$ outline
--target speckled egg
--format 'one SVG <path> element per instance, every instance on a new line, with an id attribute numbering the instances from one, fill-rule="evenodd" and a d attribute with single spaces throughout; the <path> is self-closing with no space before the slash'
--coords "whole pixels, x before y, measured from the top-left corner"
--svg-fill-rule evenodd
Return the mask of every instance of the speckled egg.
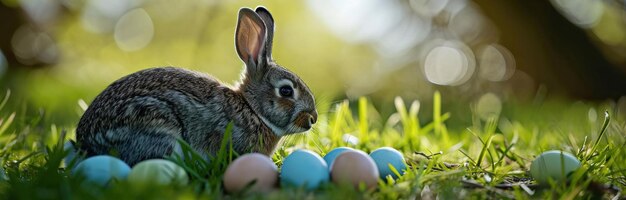
<path id="1" fill-rule="evenodd" d="M 336 148 L 327 153 L 324 157 L 324 159 L 327 164 L 329 168 L 331 167 L 333 162 L 336 158 L 338 156 L 342 153 L 346 151 L 350 151 L 355 149 L 348 147 L 339 147 L 337 148 Z"/>
<path id="2" fill-rule="evenodd" d="M 136 184 L 146 184 L 169 185 L 171 184 L 176 185 L 185 185 L 189 182 L 189 177 L 184 169 L 173 162 L 167 160 L 159 159 L 150 159 L 152 160 L 147 160 L 137 163 L 132 169 L 128 177 L 128 181 Z"/>
<path id="3" fill-rule="evenodd" d="M 112 179 L 125 180 L 132 169 L 128 165 L 121 160 L 117 158 L 106 155 L 100 155 L 98 156 L 90 157 L 81 162 L 72 170 L 72 174 L 85 177 L 87 181 L 95 183 L 102 186 L 106 186 Z"/>
<path id="4" fill-rule="evenodd" d="M 365 153 L 361 151 L 356 150 L 354 151 L 347 151 L 340 154 L 335 160 L 331 168 L 331 173 L 332 181 L 339 184 L 352 184 L 353 186 L 358 188 L 360 184 L 364 184 L 368 188 L 374 188 L 378 186 L 377 182 L 379 178 L 379 173 L 375 163 L 370 156 Z"/>
<path id="5" fill-rule="evenodd" d="M 329 173 L 328 166 L 324 160 L 317 154 L 311 151 L 301 149 L 293 152 L 283 160 L 283 165 L 281 169 L 280 180 L 281 178 L 281 185 L 287 186 L 304 187 L 307 189 L 312 190 L 318 188 L 321 184 L 329 182 Z"/>
<path id="6" fill-rule="evenodd" d="M 530 170 L 532 177 L 536 180 L 541 183 L 547 183 L 549 179 L 556 180 L 556 181 L 565 179 L 569 173 L 576 171 L 581 165 L 580 161 L 574 156 L 566 152 L 561 151 L 557 150 L 550 150 L 552 151 L 547 151 L 538 156 L 531 164 Z"/>
<path id="7" fill-rule="evenodd" d="M 268 156 L 258 153 L 249 153 L 251 154 L 246 154 L 239 157 L 229 164 L 223 178 L 224 189 L 229 192 L 233 193 L 238 192 L 246 188 L 250 184 L 254 184 L 249 187 L 249 191 L 254 192 L 269 192 L 277 185 L 278 179 L 278 174 L 277 167 Z"/>
<path id="8" fill-rule="evenodd" d="M 370 153 L 370 155 L 376 164 L 379 171 L 380 178 L 384 180 L 386 176 L 391 176 L 395 179 L 399 178 L 391 169 L 390 165 L 392 166 L 402 175 L 406 169 L 405 161 L 402 153 L 395 149 L 390 147 L 383 147 L 378 149 L 377 149 Z"/>

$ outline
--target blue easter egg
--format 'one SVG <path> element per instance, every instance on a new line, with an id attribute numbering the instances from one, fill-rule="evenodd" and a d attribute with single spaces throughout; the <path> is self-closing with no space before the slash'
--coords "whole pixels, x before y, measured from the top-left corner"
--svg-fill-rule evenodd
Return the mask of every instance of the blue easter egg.
<path id="1" fill-rule="evenodd" d="M 281 184 L 299 187 L 304 187 L 307 189 L 312 190 L 318 188 L 321 184 L 329 182 L 329 171 L 328 166 L 324 160 L 317 154 L 311 151 L 299 149 L 295 151 L 284 159 L 280 175 Z"/>
<path id="2" fill-rule="evenodd" d="M 390 163 L 401 175 L 406 169 L 405 161 L 401 152 L 393 148 L 389 147 L 383 147 L 373 151 L 370 155 L 378 167 L 380 178 L 384 179 L 390 175 L 395 179 L 399 178 L 391 169 L 389 166 Z"/>
<path id="3" fill-rule="evenodd" d="M 129 174 L 131 169 L 126 163 L 121 160 L 117 158 L 106 155 L 100 155 L 98 156 L 90 157 L 81 162 L 72 170 L 72 174 L 77 175 L 81 175 L 85 177 L 87 182 L 88 181 L 102 186 L 106 186 L 113 178 L 120 180 L 126 179 Z"/>
<path id="4" fill-rule="evenodd" d="M 355 150 L 349 147 L 339 147 L 334 149 L 329 152 L 324 156 L 324 160 L 325 160 L 329 168 L 333 165 L 332 164 L 337 157 L 342 153 L 349 150 Z"/>

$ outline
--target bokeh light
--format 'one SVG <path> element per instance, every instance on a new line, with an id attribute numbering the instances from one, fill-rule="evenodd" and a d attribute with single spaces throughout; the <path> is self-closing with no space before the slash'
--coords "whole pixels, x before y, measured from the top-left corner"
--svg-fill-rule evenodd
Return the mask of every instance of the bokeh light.
<path id="1" fill-rule="evenodd" d="M 390 9 L 396 5 L 397 1 L 386 2 L 381 0 L 352 0 L 342 1 L 322 0 L 320 1 L 312 0 L 308 2 L 313 11 L 317 13 L 322 21 L 332 29 L 338 36 L 347 41 L 356 43 L 369 41 L 381 37 L 389 29 L 395 25 L 388 22 L 398 22 L 403 17 L 401 12 L 395 12 L 397 9 Z"/>
<path id="2" fill-rule="evenodd" d="M 472 75 L 474 71 L 475 63 L 474 57 L 470 49 L 459 42 L 447 41 L 431 49 L 427 54 L 424 61 L 424 73 L 427 79 L 432 83 L 439 85 L 445 85 L 456 86 L 465 83 Z"/>
<path id="3" fill-rule="evenodd" d="M 442 11 L 443 11 L 446 6 L 449 2 L 449 0 L 410 0 L 409 3 L 412 9 L 416 11 L 419 14 L 426 17 L 434 17 Z"/>
<path id="4" fill-rule="evenodd" d="M 61 8 L 58 2 L 53 0 L 24 0 L 19 2 L 21 6 L 29 17 L 38 24 L 44 24 L 51 23 L 55 18 L 60 11 Z"/>
<path id="5" fill-rule="evenodd" d="M 97 33 L 108 33 L 113 31 L 118 19 L 125 13 L 129 10 L 135 6 L 139 5 L 138 1 L 130 0 L 88 0 L 82 13 L 82 24 L 84 28 L 90 31 Z"/>
<path id="6" fill-rule="evenodd" d="M 589 28 L 593 26 L 599 19 L 603 13 L 604 7 L 601 1 L 593 0 L 549 0 L 559 12 L 571 22 L 581 27 L 585 28 Z"/>
<path id="7" fill-rule="evenodd" d="M 18 59 L 25 64 L 33 64 L 38 62 L 42 62 L 48 64 L 53 64 L 58 58 L 59 51 L 53 38 L 48 34 L 44 32 L 37 31 L 33 26 L 29 25 L 23 25 L 16 30 L 11 40 L 11 44 L 13 51 Z"/>
<path id="8" fill-rule="evenodd" d="M 396 27 L 391 31 L 386 34 L 382 37 L 377 40 L 374 45 L 378 53 L 384 57 L 391 57 L 404 54 L 426 39 L 430 32 L 430 21 L 415 17 L 407 17 L 409 18 L 402 19 Z"/>
<path id="9" fill-rule="evenodd" d="M 590 30 L 603 42 L 609 45 L 617 46 L 624 42 L 626 37 L 626 32 L 623 20 L 623 14 L 621 10 L 616 8 L 606 8 L 595 25 Z"/>
<path id="10" fill-rule="evenodd" d="M 465 1 L 454 1 L 450 2 L 449 11 L 451 15 L 447 25 L 449 31 L 455 35 L 459 40 L 463 41 L 468 44 L 477 44 L 483 41 L 490 41 L 496 38 L 490 33 L 493 31 L 493 27 L 490 27 L 487 21 L 479 10 L 477 10 L 475 6 L 470 6 L 471 4 Z"/>
<path id="11" fill-rule="evenodd" d="M 502 109 L 502 102 L 498 96 L 492 93 L 486 93 L 479 98 L 476 104 L 475 111 L 478 116 L 483 120 L 489 120 L 490 118 L 497 117 L 499 116 Z"/>
<path id="12" fill-rule="evenodd" d="M 154 27 L 151 19 L 147 12 L 143 9 L 134 9 L 125 14 L 120 18 L 115 27 L 114 36 L 116 42 L 119 48 L 126 51 L 135 51 L 143 48 L 149 44 L 153 37 L 154 33 Z"/>
<path id="13" fill-rule="evenodd" d="M 392 57 L 404 54 L 413 48 L 425 39 L 429 34 L 431 30 L 431 20 L 420 16 L 410 9 L 406 9 L 406 5 L 401 1 L 371 0 L 352 0 L 344 1 L 322 0 L 309 0 L 308 3 L 313 12 L 318 16 L 323 23 L 329 27 L 332 32 L 346 41 L 352 43 L 361 43 L 372 44 L 379 54 L 385 57 Z"/>
<path id="14" fill-rule="evenodd" d="M 477 53 L 479 69 L 478 69 L 480 78 L 495 82 L 508 80 L 512 76 L 515 71 L 515 61 L 511 53 L 505 48 L 497 44 L 492 44 L 482 47 Z"/>

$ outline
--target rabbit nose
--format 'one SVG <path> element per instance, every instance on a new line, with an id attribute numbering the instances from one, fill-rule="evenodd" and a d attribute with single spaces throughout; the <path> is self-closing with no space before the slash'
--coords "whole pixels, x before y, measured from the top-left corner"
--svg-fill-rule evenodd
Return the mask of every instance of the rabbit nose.
<path id="1" fill-rule="evenodd" d="M 314 110 L 311 114 L 310 118 L 309 119 L 310 124 L 312 125 L 316 123 L 317 121 L 317 116 L 318 116 L 316 111 Z"/>
<path id="2" fill-rule="evenodd" d="M 315 111 L 311 112 L 305 112 L 302 112 L 299 117 L 300 118 L 299 122 L 296 123 L 300 124 L 298 125 L 305 129 L 309 129 L 316 123 L 317 119 L 317 114 Z"/>

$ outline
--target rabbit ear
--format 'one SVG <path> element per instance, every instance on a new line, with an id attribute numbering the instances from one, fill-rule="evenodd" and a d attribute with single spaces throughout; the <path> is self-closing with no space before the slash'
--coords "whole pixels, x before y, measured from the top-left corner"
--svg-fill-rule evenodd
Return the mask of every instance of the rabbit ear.
<path id="1" fill-rule="evenodd" d="M 272 16 L 268 10 L 264 7 L 260 6 L 255 9 L 255 11 L 261 18 L 265 24 L 267 29 L 267 37 L 265 49 L 266 56 L 271 59 L 274 30 L 274 20 Z"/>
<path id="2" fill-rule="evenodd" d="M 265 53 L 265 49 L 267 38 L 267 29 L 263 21 L 255 12 L 248 8 L 241 8 L 239 14 L 236 32 L 235 41 L 237 52 L 241 60 L 245 62 L 249 75 L 254 76 L 258 74 L 261 74 L 265 71 L 267 58 Z"/>

